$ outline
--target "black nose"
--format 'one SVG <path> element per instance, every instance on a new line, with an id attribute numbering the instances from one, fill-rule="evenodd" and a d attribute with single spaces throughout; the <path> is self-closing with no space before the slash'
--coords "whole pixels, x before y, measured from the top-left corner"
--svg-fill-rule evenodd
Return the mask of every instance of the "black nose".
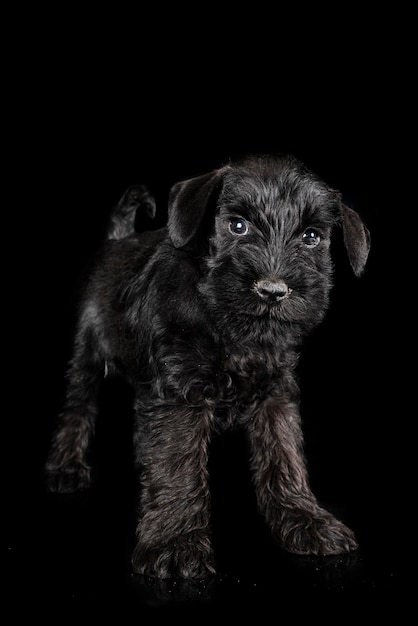
<path id="1" fill-rule="evenodd" d="M 270 280 L 266 279 L 257 281 L 255 285 L 255 289 L 260 297 L 266 300 L 278 301 L 288 296 L 289 292 L 289 288 L 284 281 L 280 279 L 274 280 Z"/>

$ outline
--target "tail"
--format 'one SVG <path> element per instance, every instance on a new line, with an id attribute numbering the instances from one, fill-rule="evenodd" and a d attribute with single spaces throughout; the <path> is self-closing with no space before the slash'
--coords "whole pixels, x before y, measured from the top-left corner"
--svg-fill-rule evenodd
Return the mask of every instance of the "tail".
<path id="1" fill-rule="evenodd" d="M 140 184 L 129 187 L 123 195 L 111 214 L 107 234 L 109 239 L 121 239 L 129 236 L 136 232 L 135 223 L 138 209 L 143 213 L 144 217 L 155 218 L 156 208 L 155 200 L 146 185 Z"/>

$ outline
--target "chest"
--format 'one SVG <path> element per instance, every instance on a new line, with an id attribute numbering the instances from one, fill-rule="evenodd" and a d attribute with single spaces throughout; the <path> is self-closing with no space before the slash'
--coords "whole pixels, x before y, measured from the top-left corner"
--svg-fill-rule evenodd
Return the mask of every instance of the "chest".
<path id="1" fill-rule="evenodd" d="M 294 372 L 297 357 L 289 358 L 288 354 L 285 359 L 279 352 L 253 351 L 249 353 L 232 353 L 226 354 L 222 362 L 222 366 L 217 377 L 217 388 L 216 419 L 219 427 L 227 427 L 244 423 L 253 416 L 263 403 L 273 396 L 286 401 L 297 393 L 297 387 Z"/>

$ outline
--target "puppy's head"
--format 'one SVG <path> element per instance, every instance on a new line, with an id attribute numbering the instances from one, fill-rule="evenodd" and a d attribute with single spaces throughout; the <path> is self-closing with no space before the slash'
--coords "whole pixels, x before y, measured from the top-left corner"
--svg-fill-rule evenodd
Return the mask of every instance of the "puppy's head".
<path id="1" fill-rule="evenodd" d="M 358 277 L 363 272 L 370 248 L 369 232 L 356 212 L 343 204 L 339 193 L 331 189 L 294 157 L 253 157 L 235 164 L 231 164 L 202 176 L 176 184 L 170 192 L 168 230 L 174 246 L 183 247 L 202 235 L 203 227 L 208 244 L 206 256 L 207 274 L 201 288 L 215 309 L 253 316 L 268 316 L 291 322 L 304 322 L 309 326 L 319 321 L 327 308 L 329 291 L 332 285 L 332 262 L 330 252 L 331 235 L 335 226 L 342 225 L 349 261 L 354 272 Z"/>

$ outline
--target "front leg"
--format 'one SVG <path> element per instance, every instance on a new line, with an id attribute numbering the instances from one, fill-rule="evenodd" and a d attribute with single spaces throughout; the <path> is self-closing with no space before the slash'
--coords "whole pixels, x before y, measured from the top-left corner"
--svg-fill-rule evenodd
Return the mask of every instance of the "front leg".
<path id="1" fill-rule="evenodd" d="M 355 550 L 358 546 L 353 532 L 340 521 L 319 505 L 309 486 L 306 466 L 303 454 L 303 439 L 300 422 L 299 410 L 296 402 L 282 402 L 277 398 L 270 398 L 262 406 L 248 426 L 249 437 L 252 453 L 251 461 L 258 505 L 274 535 L 285 550 L 298 554 L 332 555 Z"/>
<path id="2" fill-rule="evenodd" d="M 209 535 L 210 519 L 208 475 L 208 446 L 213 416 L 208 409 L 184 406 L 162 406 L 157 403 L 149 407 L 137 405 L 137 425 L 135 440 L 138 462 L 141 468 L 141 491 L 139 521 L 137 529 L 137 542 L 133 556 L 133 568 L 136 573 L 164 579 L 177 576 L 184 578 L 204 578 L 215 573 L 213 553 Z"/>

